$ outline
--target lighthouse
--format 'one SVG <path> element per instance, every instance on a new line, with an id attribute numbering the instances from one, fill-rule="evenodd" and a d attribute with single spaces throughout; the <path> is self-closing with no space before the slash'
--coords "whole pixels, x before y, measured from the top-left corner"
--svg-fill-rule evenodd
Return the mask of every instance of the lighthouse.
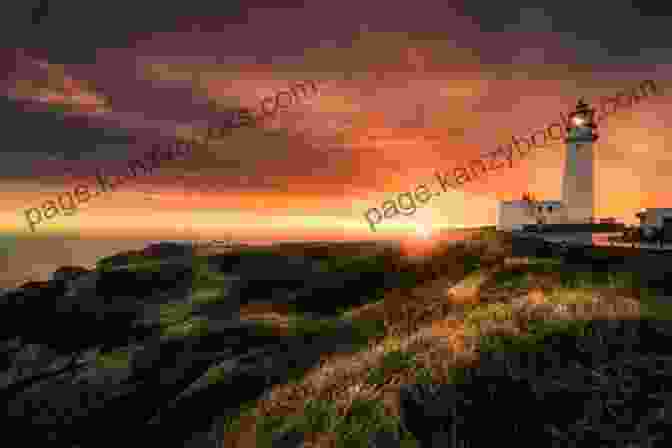
<path id="1" fill-rule="evenodd" d="M 594 142 L 598 139 L 597 126 L 594 121 L 595 110 L 590 107 L 580 99 L 574 112 L 569 115 L 566 140 L 566 154 L 562 185 L 562 201 L 566 209 L 566 218 L 568 223 L 591 223 L 594 216 Z"/>
<path id="2" fill-rule="evenodd" d="M 520 200 L 499 202 L 497 230 L 512 231 L 518 230 L 543 233 L 542 239 L 554 242 L 571 242 L 585 247 L 595 244 L 594 238 L 595 234 L 622 232 L 625 228 L 623 223 L 609 222 L 605 219 L 597 223 L 595 217 L 595 171 L 594 167 L 595 151 L 594 144 L 598 138 L 594 109 L 580 99 L 574 111 L 566 118 L 562 116 L 567 131 L 564 141 L 566 149 L 564 171 L 561 179 L 562 187 L 562 199 L 558 201 L 539 201 L 526 195 Z"/>

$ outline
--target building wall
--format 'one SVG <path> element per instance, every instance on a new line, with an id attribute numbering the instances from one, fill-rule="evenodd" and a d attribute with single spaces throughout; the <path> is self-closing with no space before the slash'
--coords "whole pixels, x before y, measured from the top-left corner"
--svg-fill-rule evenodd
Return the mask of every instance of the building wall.
<path id="1" fill-rule="evenodd" d="M 561 206 L 559 207 L 555 204 L 549 204 L 543 202 L 538 203 L 535 207 L 534 213 L 530 215 L 526 207 L 517 202 L 511 203 L 503 202 L 499 202 L 498 207 L 497 222 L 496 229 L 506 231 L 515 230 L 522 230 L 522 225 L 537 224 L 539 218 L 545 224 L 561 224 L 567 221 L 566 207 Z M 537 206 L 542 206 L 542 211 L 538 212 Z M 548 205 L 552 206 L 552 211 L 548 211 Z"/>
<path id="2" fill-rule="evenodd" d="M 510 205 L 499 201 L 498 206 L 497 220 L 496 229 L 505 231 L 516 230 L 521 230 L 523 224 L 532 224 L 536 223 L 534 217 L 528 215 L 526 209 L 516 205 Z"/>
<path id="3" fill-rule="evenodd" d="M 543 224 L 564 224 L 567 220 L 567 209 L 563 206 L 558 207 L 557 205 L 553 204 L 551 209 L 549 212 L 548 207 L 549 205 L 542 202 L 539 206 L 542 206 L 542 211 L 539 213 L 538 208 L 535 212 L 535 218 L 534 223 L 537 223 L 537 219 L 541 219 Z"/>

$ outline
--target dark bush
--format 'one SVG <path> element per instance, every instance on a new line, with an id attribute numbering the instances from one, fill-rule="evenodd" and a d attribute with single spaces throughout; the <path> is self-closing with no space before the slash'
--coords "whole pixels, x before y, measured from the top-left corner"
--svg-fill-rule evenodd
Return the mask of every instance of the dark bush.
<path id="1" fill-rule="evenodd" d="M 148 270 L 140 270 L 136 271 L 128 270 L 119 270 L 106 272 L 102 272 L 100 279 L 96 286 L 96 293 L 103 297 L 132 297 L 140 299 L 151 295 L 159 291 L 165 291 L 183 288 L 185 289 L 191 286 L 193 277 L 193 270 L 189 267 L 178 265 L 164 265 L 161 269 L 156 271 Z"/>

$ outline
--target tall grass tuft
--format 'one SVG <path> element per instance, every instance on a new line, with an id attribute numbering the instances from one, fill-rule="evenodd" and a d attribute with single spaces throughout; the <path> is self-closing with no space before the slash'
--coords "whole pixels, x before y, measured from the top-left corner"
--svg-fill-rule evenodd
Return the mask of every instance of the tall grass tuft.
<path id="1" fill-rule="evenodd" d="M 381 431 L 385 431 L 397 433 L 399 427 L 399 423 L 398 419 L 386 415 L 384 411 L 384 407 L 382 402 L 377 400 L 366 400 L 355 398 L 347 415 L 336 424 L 335 431 L 337 435 L 336 446 L 345 448 L 348 447 L 365 447 L 369 446 L 369 440 L 372 434 Z"/>

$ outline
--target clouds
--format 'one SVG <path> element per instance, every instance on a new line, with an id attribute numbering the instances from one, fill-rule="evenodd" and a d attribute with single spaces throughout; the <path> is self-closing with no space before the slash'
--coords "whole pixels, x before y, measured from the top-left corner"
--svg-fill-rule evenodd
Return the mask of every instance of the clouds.
<path id="1" fill-rule="evenodd" d="M 212 19 L 218 24 L 205 33 L 185 26 L 208 21 L 189 17 L 206 6 L 183 4 L 186 20 L 158 18 L 143 24 L 148 31 L 160 30 L 112 50 L 99 48 L 95 65 L 56 65 L 62 54 L 45 57 L 53 77 L 46 76 L 42 87 L 31 84 L 43 71 L 17 72 L 21 94 L 57 93 L 68 83 L 93 96 L 103 92 L 115 100 L 101 117 L 89 117 L 72 127 L 68 118 L 29 113 L 12 103 L 2 131 L 17 145 L 0 154 L 0 175 L 32 183 L 35 192 L 45 185 L 71 182 L 56 165 L 50 177 L 34 170 L 27 154 L 37 163 L 55 156 L 71 162 L 83 174 L 101 160 L 121 160 L 146 151 L 153 137 L 193 136 L 206 126 L 221 127 L 239 107 L 258 108 L 260 99 L 277 94 L 298 80 L 313 79 L 323 82 L 319 95 L 295 104 L 254 128 L 239 128 L 195 152 L 188 160 L 172 163 L 145 182 L 160 193 L 178 185 L 186 190 L 183 208 L 190 208 L 191 192 L 206 192 L 240 208 L 254 212 L 261 197 L 278 197 L 275 210 L 288 203 L 306 203 L 316 215 L 322 212 L 317 197 L 361 221 L 362 213 L 349 204 L 368 195 L 381 194 L 382 201 L 438 170 L 448 170 L 510 141 L 512 135 L 523 136 L 558 119 L 558 112 L 573 107 L 578 96 L 585 95 L 588 100 L 618 91 L 644 78 L 664 79 L 671 68 L 658 65 L 664 54 L 645 48 L 637 58 L 610 57 L 611 50 L 624 39 L 641 42 L 653 39 L 637 32 L 637 17 L 625 21 L 627 8 L 614 6 L 615 26 L 590 32 L 592 4 L 575 9 L 562 6 L 518 11 L 515 5 L 497 6 L 479 0 L 459 7 L 446 3 L 420 2 L 411 9 L 389 4 L 380 15 L 380 5 L 346 1 L 335 4 L 317 2 L 294 9 L 261 8 Z M 668 171 L 666 147 L 669 107 L 645 104 L 611 118 L 604 124 L 596 158 L 605 168 L 604 185 L 619 183 L 616 171 L 625 164 L 636 171 L 628 185 L 641 173 L 643 187 L 658 191 L 666 189 L 658 179 Z M 553 193 L 562 161 L 562 144 L 482 181 L 465 185 L 467 193 L 487 194 L 505 199 L 525 190 Z M 471 219 L 468 212 L 457 212 L 455 197 L 430 204 L 441 220 L 454 223 Z M 94 25 L 84 22 L 79 36 L 64 41 L 74 45 Z M 150 17 L 140 10 L 131 28 Z M 52 18 L 63 25 L 67 7 Z M 165 201 L 178 208 L 180 195 Z M 603 64 L 616 61 L 632 64 L 618 67 Z M 124 15 L 110 10 L 110 22 Z M 627 23 L 630 34 L 614 28 Z M 164 205 L 160 194 L 149 203 Z M 72 96 L 81 106 L 86 95 Z M 110 42 L 124 42 L 118 33 Z M 79 21 L 90 7 L 82 6 Z M 567 32 L 579 28 L 578 37 Z M 50 98 L 64 105 L 64 98 Z M 105 6 L 97 14 L 108 14 Z"/>
<path id="2" fill-rule="evenodd" d="M 115 178 L 116 182 L 107 178 L 99 166 L 95 171 L 96 179 L 102 191 L 114 191 L 118 186 L 122 185 L 139 174 L 150 174 L 164 162 L 187 155 L 193 151 L 193 145 L 186 143 L 178 143 L 170 146 L 162 145 L 153 145 L 153 149 L 144 154 L 142 158 L 127 161 L 125 172 Z M 77 184 L 72 192 L 68 191 L 57 196 L 57 200 L 51 199 L 43 201 L 42 208 L 32 207 L 24 210 L 25 219 L 31 232 L 35 232 L 36 226 L 42 222 L 43 218 L 50 219 L 61 214 L 71 216 L 77 213 L 79 204 L 88 202 L 91 198 L 99 195 L 101 191 L 91 192 L 87 185 Z"/>
<path id="3" fill-rule="evenodd" d="M 12 97 L 19 99 L 29 99 L 50 104 L 56 106 L 63 110 L 85 113 L 105 111 L 109 106 L 110 101 L 108 97 L 95 90 L 90 81 L 84 80 L 78 80 L 66 74 L 66 70 L 62 65 L 49 63 L 41 60 L 34 60 L 29 58 L 25 62 L 39 68 L 39 72 L 28 79 L 24 78 L 16 79 L 9 92 Z"/>

